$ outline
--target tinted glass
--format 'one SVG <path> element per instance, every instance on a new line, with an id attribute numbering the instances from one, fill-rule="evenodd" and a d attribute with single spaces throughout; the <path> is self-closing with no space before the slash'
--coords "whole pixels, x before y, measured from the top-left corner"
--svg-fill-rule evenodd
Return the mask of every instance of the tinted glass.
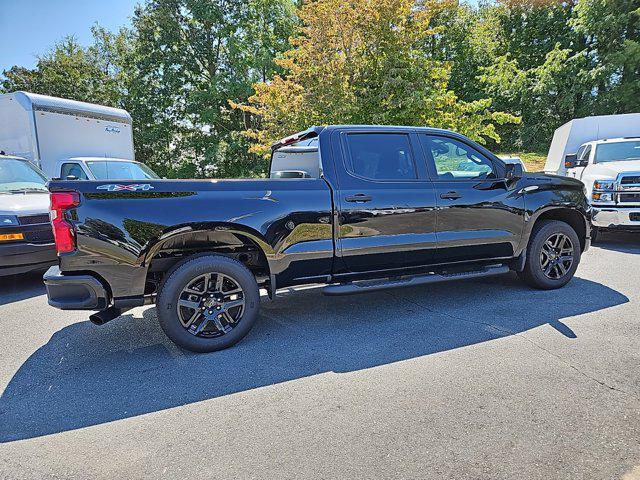
<path id="1" fill-rule="evenodd" d="M 624 142 L 603 143 L 596 146 L 595 163 L 599 163 L 615 161 L 630 160 L 636 160 L 640 159 L 640 141 L 628 141 Z"/>
<path id="2" fill-rule="evenodd" d="M 457 180 L 480 179 L 493 177 L 493 163 L 488 159 L 472 148 L 464 143 L 450 138 L 430 136 L 423 136 L 423 141 L 434 162 L 439 180 Z"/>
<path id="3" fill-rule="evenodd" d="M 582 153 L 582 155 L 578 157 L 578 160 L 585 161 L 583 160 L 588 160 L 591 152 L 591 147 L 589 144 Z"/>
<path id="4" fill-rule="evenodd" d="M 38 190 L 39 191 L 47 191 L 45 185 L 46 181 L 46 177 L 27 161 L 11 159 L 0 159 L 0 192 L 13 192 Z"/>
<path id="5" fill-rule="evenodd" d="M 80 165 L 76 163 L 66 163 L 62 165 L 61 172 L 61 178 L 65 179 L 70 176 L 73 176 L 80 180 L 87 180 L 88 178 L 86 174 Z"/>
<path id="6" fill-rule="evenodd" d="M 377 180 L 401 180 L 416 179 L 415 165 L 411 154 L 409 138 L 406 134 L 390 134 L 364 133 L 347 135 L 347 140 L 351 162 L 350 169 L 352 173 L 365 178 Z"/>
<path id="7" fill-rule="evenodd" d="M 159 177 L 149 168 L 146 165 L 134 162 L 118 162 L 98 161 L 86 162 L 89 168 L 97 180 L 112 179 L 126 179 L 130 180 L 147 179 L 158 179 Z"/>

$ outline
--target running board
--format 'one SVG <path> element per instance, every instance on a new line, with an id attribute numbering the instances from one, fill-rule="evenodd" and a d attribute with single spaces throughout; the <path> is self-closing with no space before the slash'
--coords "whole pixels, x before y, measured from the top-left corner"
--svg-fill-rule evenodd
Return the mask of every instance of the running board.
<path id="1" fill-rule="evenodd" d="M 328 285 L 323 288 L 322 293 L 329 296 L 336 296 L 370 292 L 394 288 L 422 285 L 427 284 L 444 282 L 453 280 L 472 279 L 508 273 L 510 270 L 508 266 L 504 265 L 494 265 L 475 270 L 451 273 L 434 273 L 430 274 L 377 280 L 359 281 L 347 283 Z"/>

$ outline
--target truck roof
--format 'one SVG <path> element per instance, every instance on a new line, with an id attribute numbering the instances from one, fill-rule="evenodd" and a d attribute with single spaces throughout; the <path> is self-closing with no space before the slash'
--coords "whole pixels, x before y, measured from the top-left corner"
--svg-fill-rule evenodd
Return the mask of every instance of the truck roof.
<path id="1" fill-rule="evenodd" d="M 0 154 L 0 161 L 5 159 L 18 160 L 24 161 L 28 161 L 26 158 L 12 155 L 8 155 Z"/>
<path id="2" fill-rule="evenodd" d="M 436 133 L 463 136 L 454 132 L 449 130 L 429 127 L 390 125 L 376 125 L 346 124 L 344 125 L 336 124 L 335 125 L 317 126 L 312 126 L 307 129 L 281 139 L 271 145 L 271 150 L 273 151 L 281 147 L 307 139 L 318 136 L 323 130 L 346 129 L 372 131 L 405 130 L 410 129 L 416 131 L 427 133 Z"/>
<path id="3" fill-rule="evenodd" d="M 616 138 L 611 138 L 595 140 L 590 142 L 585 142 L 585 144 L 595 144 L 593 145 L 608 143 L 617 142 L 615 143 L 622 142 L 626 142 L 639 141 L 640 137 L 618 137 Z"/>
<path id="4" fill-rule="evenodd" d="M 31 111 L 45 111 L 54 112 L 121 122 L 131 124 L 132 122 L 132 117 L 127 111 L 122 109 L 67 99 L 21 91 L 17 91 L 3 95 L 14 97 L 17 102 L 26 110 Z"/>
<path id="5" fill-rule="evenodd" d="M 118 158 L 112 157 L 85 156 L 74 156 L 64 160 L 67 161 L 78 161 L 82 162 L 91 161 L 102 161 L 117 162 L 140 163 L 135 160 L 131 159 Z"/>

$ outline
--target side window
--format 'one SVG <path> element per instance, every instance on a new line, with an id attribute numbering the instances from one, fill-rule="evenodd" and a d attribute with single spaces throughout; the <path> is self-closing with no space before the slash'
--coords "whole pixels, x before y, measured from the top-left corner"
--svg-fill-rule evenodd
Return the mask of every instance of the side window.
<path id="1" fill-rule="evenodd" d="M 61 178 L 65 179 L 69 176 L 73 176 L 80 180 L 89 180 L 86 174 L 80 165 L 76 163 L 64 163 L 61 168 Z"/>
<path id="2" fill-rule="evenodd" d="M 582 158 L 583 155 L 586 148 L 585 144 L 584 146 L 583 144 L 578 150 L 576 154 L 576 157 L 578 160 Z"/>
<path id="3" fill-rule="evenodd" d="M 578 160 L 584 161 L 588 161 L 591 151 L 591 145 L 588 145 L 582 153 L 582 155 L 578 155 Z"/>
<path id="4" fill-rule="evenodd" d="M 439 180 L 462 180 L 495 178 L 494 167 L 493 163 L 487 158 L 466 144 L 457 140 L 449 138 L 423 135 L 421 138 L 424 146 L 433 160 Z"/>
<path id="5" fill-rule="evenodd" d="M 385 133 L 353 133 L 346 136 L 350 162 L 348 169 L 354 174 L 368 179 L 379 180 L 411 180 L 417 178 L 415 164 L 411 151 L 409 138 L 407 134 Z"/>

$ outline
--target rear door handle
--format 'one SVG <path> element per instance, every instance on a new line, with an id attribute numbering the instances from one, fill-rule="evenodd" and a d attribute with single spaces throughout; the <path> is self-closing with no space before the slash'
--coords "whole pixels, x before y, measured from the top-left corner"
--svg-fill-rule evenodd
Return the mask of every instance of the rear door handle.
<path id="1" fill-rule="evenodd" d="M 443 199 L 451 199 L 453 200 L 461 198 L 461 196 L 458 192 L 454 191 L 448 191 L 450 192 L 440 194 L 440 198 Z"/>
<path id="2" fill-rule="evenodd" d="M 345 200 L 348 202 L 362 202 L 362 203 L 371 201 L 372 197 L 371 196 L 366 194 L 358 193 L 359 194 L 345 196 Z"/>

